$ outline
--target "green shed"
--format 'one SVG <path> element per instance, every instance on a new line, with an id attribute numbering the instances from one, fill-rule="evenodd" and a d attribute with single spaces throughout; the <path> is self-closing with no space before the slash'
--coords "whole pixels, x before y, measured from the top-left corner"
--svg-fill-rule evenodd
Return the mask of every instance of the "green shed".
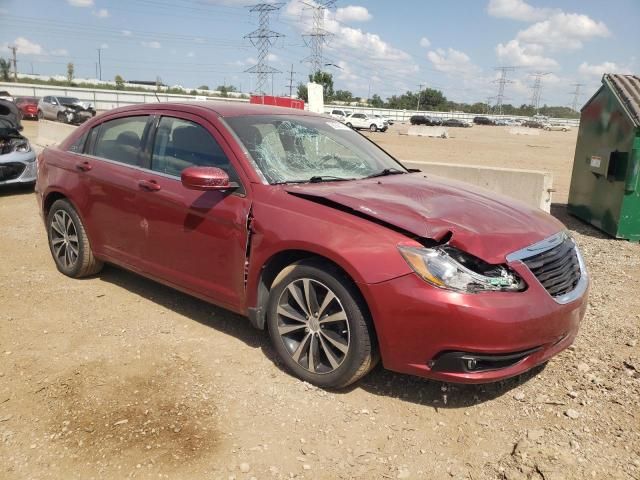
<path id="1" fill-rule="evenodd" d="M 581 110 L 581 116 L 572 174 L 568 204 L 569 213 L 618 238 L 640 242 L 640 77 L 633 75 L 605 74 L 602 79 L 602 85 Z"/>

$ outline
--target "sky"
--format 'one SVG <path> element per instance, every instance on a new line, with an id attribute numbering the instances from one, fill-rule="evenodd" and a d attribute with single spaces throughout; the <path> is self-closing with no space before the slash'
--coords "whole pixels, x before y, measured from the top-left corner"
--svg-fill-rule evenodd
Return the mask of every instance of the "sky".
<path id="1" fill-rule="evenodd" d="M 334 88 L 348 90 L 364 98 L 375 93 L 385 98 L 408 91 L 417 91 L 420 85 L 440 89 L 451 100 L 462 102 L 496 102 L 498 66 L 516 67 L 508 72 L 504 103 L 530 104 L 534 73 L 542 73 L 541 105 L 570 105 L 576 82 L 582 84 L 580 100 L 582 104 L 597 90 L 602 73 L 640 73 L 640 0 L 437 0 L 337 0 L 332 8 L 325 10 L 321 22 L 326 34 L 322 61 L 334 77 Z M 258 14 L 247 8 L 257 1 L 252 0 L 0 0 L 0 56 L 9 57 L 8 45 L 17 45 L 18 72 L 66 76 L 67 62 L 74 62 L 76 78 L 96 78 L 99 49 L 103 80 L 112 80 L 117 74 L 128 80 L 160 80 L 164 83 L 189 88 L 230 84 L 246 92 L 255 88 L 255 76 L 244 72 L 256 63 L 258 52 L 246 35 L 258 28 Z M 269 18 L 269 29 L 284 35 L 273 39 L 267 64 L 280 71 L 269 78 L 266 93 L 288 94 L 292 68 L 294 85 L 305 80 L 310 70 L 308 38 L 304 34 L 313 32 L 313 0 L 283 0 Z"/>

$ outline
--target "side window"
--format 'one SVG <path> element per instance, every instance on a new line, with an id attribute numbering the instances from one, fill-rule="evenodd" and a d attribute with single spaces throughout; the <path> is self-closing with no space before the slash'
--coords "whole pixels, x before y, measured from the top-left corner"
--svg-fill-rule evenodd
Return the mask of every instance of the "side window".
<path id="1" fill-rule="evenodd" d="M 43 102 L 46 103 L 50 103 L 50 98 L 49 96 L 45 96 L 43 99 Z"/>
<path id="2" fill-rule="evenodd" d="M 162 117 L 156 132 L 151 163 L 152 170 L 174 176 L 179 176 L 184 169 L 191 166 L 208 166 L 220 168 L 227 172 L 231 181 L 238 181 L 238 178 L 223 150 L 209 132 L 199 124 L 187 120 L 171 117 Z"/>
<path id="3" fill-rule="evenodd" d="M 100 126 L 98 135 L 95 141 L 94 152 L 95 156 L 135 166 L 143 166 L 143 160 L 142 141 L 145 128 L 147 124 L 148 116 L 138 116 L 121 118 L 105 122 Z"/>
<path id="4" fill-rule="evenodd" d="M 70 146 L 68 151 L 75 153 L 83 153 L 85 149 L 85 143 L 88 135 L 86 131 L 83 135 L 82 135 Z"/>

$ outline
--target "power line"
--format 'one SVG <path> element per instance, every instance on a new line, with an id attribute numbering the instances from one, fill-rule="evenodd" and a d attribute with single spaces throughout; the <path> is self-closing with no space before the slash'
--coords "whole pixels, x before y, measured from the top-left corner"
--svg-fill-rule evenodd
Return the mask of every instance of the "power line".
<path id="1" fill-rule="evenodd" d="M 264 89 L 268 79 L 268 75 L 281 72 L 267 64 L 268 58 L 269 50 L 273 43 L 273 39 L 285 36 L 269 29 L 269 15 L 273 12 L 278 10 L 282 7 L 282 3 L 273 4 L 267 3 L 259 3 L 248 8 L 250 12 L 258 12 L 259 18 L 259 28 L 243 37 L 249 39 L 254 47 L 258 49 L 258 63 L 244 72 L 257 74 L 255 92 L 264 94 Z"/>
<path id="2" fill-rule="evenodd" d="M 573 96 L 573 99 L 571 103 L 571 107 L 576 113 L 578 110 L 579 99 L 581 94 L 580 90 L 582 86 L 586 86 L 584 85 L 586 84 L 576 83 L 571 85 L 576 87 L 575 88 L 574 92 L 572 92 Z"/>
<path id="3" fill-rule="evenodd" d="M 498 92 L 496 96 L 496 104 L 495 106 L 498 112 L 498 114 L 502 114 L 502 109 L 504 97 L 505 87 L 507 83 L 513 83 L 513 81 L 507 79 L 508 72 L 515 71 L 517 67 L 505 66 L 501 67 L 496 67 L 495 70 L 501 72 L 500 78 L 494 82 L 498 83 Z"/>
<path id="4" fill-rule="evenodd" d="M 312 10 L 313 18 L 313 25 L 311 31 L 303 36 L 307 45 L 311 49 L 311 54 L 303 60 L 309 63 L 311 68 L 311 75 L 323 70 L 324 65 L 323 54 L 323 46 L 327 43 L 327 39 L 331 34 L 324 29 L 325 12 L 336 4 L 336 0 L 325 0 L 314 3 L 302 2 L 306 5 L 305 9 Z"/>
<path id="5" fill-rule="evenodd" d="M 541 96 L 542 77 L 547 75 L 552 72 L 537 72 L 531 75 L 535 78 L 532 88 L 531 104 L 537 113 L 538 113 Z"/>

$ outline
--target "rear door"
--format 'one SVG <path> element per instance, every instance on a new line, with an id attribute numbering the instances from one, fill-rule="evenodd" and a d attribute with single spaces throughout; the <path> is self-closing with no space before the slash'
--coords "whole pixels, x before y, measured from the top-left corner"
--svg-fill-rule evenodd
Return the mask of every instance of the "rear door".
<path id="1" fill-rule="evenodd" d="M 180 288 L 206 297 L 221 305 L 234 309 L 241 305 L 244 298 L 244 274 L 247 243 L 247 220 L 251 204 L 245 189 L 249 182 L 239 177 L 237 164 L 230 148 L 217 129 L 207 120 L 191 114 L 174 112 L 159 118 L 152 141 L 150 169 L 137 178 L 153 186 L 141 192 L 138 207 L 147 226 L 144 253 L 145 269 L 157 278 Z M 190 166 L 215 166 L 227 171 L 231 180 L 242 185 L 238 190 L 224 192 L 189 190 L 182 185 L 180 175 L 183 169 Z"/>

